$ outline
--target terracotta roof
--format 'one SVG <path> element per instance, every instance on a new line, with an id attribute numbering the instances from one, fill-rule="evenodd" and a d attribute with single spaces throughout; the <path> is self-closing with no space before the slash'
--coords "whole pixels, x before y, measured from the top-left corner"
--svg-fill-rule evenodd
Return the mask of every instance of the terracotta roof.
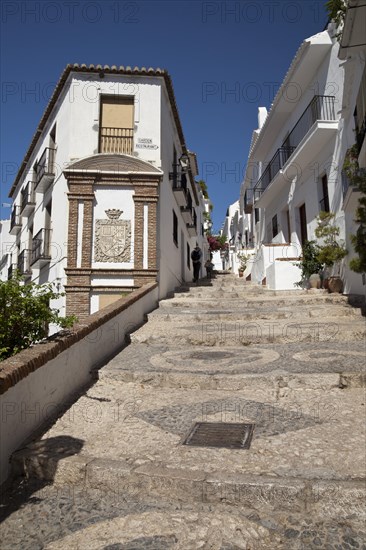
<path id="1" fill-rule="evenodd" d="M 58 99 L 71 72 L 104 74 L 112 74 L 159 77 L 164 78 L 168 93 L 180 141 L 184 152 L 187 152 L 183 131 L 180 120 L 171 78 L 168 72 L 164 69 L 160 69 L 131 67 L 102 65 L 68 64 L 61 75 L 50 100 L 44 112 L 17 174 L 10 191 L 9 196 L 11 198 L 22 176 L 24 170 L 36 146 L 40 136 L 45 127 L 49 117 Z"/>
<path id="2" fill-rule="evenodd" d="M 123 154 L 96 154 L 91 156 L 78 160 L 69 164 L 64 170 L 66 173 L 71 172 L 86 171 L 90 173 L 104 171 L 102 172 L 125 173 L 140 173 L 147 174 L 162 175 L 163 172 L 148 162 L 142 160 L 135 157 Z"/>

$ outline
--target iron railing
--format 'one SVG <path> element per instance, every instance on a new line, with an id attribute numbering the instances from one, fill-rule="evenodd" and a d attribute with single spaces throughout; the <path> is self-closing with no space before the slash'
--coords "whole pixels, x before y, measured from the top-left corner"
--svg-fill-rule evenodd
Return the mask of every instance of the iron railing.
<path id="1" fill-rule="evenodd" d="M 15 227 L 19 227 L 21 226 L 20 207 L 18 206 L 14 206 L 12 210 L 11 217 L 10 227 L 10 231 L 12 231 Z"/>
<path id="2" fill-rule="evenodd" d="M 38 261 L 43 260 L 51 260 L 50 251 L 50 239 L 51 229 L 41 229 L 32 240 L 31 261 L 31 265 Z"/>
<path id="3" fill-rule="evenodd" d="M 127 154 L 132 155 L 133 151 L 133 134 L 134 130 L 131 128 L 121 128 L 105 127 L 101 127 L 100 132 L 100 143 L 99 148 L 101 153 Z"/>
<path id="4" fill-rule="evenodd" d="M 326 194 L 326 196 L 324 196 L 322 200 L 319 202 L 320 206 L 320 210 L 324 212 L 328 212 L 330 211 L 329 202 L 329 198 Z"/>
<path id="5" fill-rule="evenodd" d="M 15 264 L 10 264 L 10 266 L 8 268 L 8 280 L 11 280 L 13 277 L 17 269 L 17 265 Z"/>
<path id="6" fill-rule="evenodd" d="M 336 119 L 335 114 L 335 96 L 325 96 L 315 95 L 303 113 L 294 127 L 284 141 L 283 146 L 288 147 L 297 147 L 310 129 L 317 120 L 332 121 Z"/>
<path id="7" fill-rule="evenodd" d="M 31 250 L 27 249 L 25 249 L 19 254 L 18 259 L 18 268 L 19 272 L 23 275 L 30 274 L 31 272 L 30 266 L 31 258 Z"/>
<path id="8" fill-rule="evenodd" d="M 262 175 L 258 181 L 255 187 L 256 191 L 260 189 L 263 192 L 269 185 L 276 175 L 285 164 L 291 156 L 295 149 L 295 147 L 282 147 L 277 150 L 275 154 L 267 166 Z"/>
<path id="9" fill-rule="evenodd" d="M 245 190 L 244 199 L 244 213 L 249 214 L 252 212 L 254 197 L 254 195 L 253 188 L 249 188 Z"/>
<path id="10" fill-rule="evenodd" d="M 21 192 L 21 212 L 23 212 L 26 207 L 30 206 L 35 204 L 35 182 L 31 181 L 28 181 L 26 186 Z"/>
<path id="11" fill-rule="evenodd" d="M 183 190 L 186 192 L 188 187 L 187 186 L 187 177 L 185 173 L 183 171 L 180 175 L 179 172 L 173 172 L 172 174 L 173 186 L 173 190 Z"/>
<path id="12" fill-rule="evenodd" d="M 276 152 L 264 171 L 254 188 L 263 192 L 271 182 L 279 171 L 289 159 L 302 140 L 313 125 L 318 120 L 331 121 L 336 120 L 335 111 L 335 96 L 325 96 L 315 95 L 291 131 L 286 138 L 282 145 Z"/>
<path id="13" fill-rule="evenodd" d="M 42 155 L 36 165 L 35 171 L 36 177 L 36 186 L 38 185 L 44 176 L 55 176 L 55 148 L 46 147 Z"/>

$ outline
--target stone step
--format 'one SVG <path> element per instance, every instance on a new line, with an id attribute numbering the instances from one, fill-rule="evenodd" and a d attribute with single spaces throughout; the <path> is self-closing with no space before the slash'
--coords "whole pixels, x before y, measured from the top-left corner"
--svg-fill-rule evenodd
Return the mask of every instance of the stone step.
<path id="1" fill-rule="evenodd" d="M 308 342 L 306 343 L 341 341 L 364 341 L 366 337 L 366 328 L 364 320 L 356 317 L 347 321 L 342 317 L 324 317 L 302 321 L 283 319 L 258 319 L 254 321 L 247 320 L 232 322 L 208 320 L 190 322 L 188 318 L 185 322 L 176 323 L 163 320 L 159 322 L 148 323 L 130 335 L 131 343 L 162 344 L 168 345 L 171 341 L 181 345 L 196 346 L 236 346 L 241 345 L 246 346 L 251 344 Z"/>
<path id="2" fill-rule="evenodd" d="M 28 484 L 14 496 L 20 502 L 32 493 L 32 516 L 27 513 L 27 503 L 6 518 L 2 525 L 2 550 L 13 550 L 18 547 L 24 550 L 35 550 L 37 540 L 45 550 L 62 550 L 66 548 L 82 550 L 118 549 L 191 550 L 207 548 L 223 550 L 261 550 L 265 549 L 288 550 L 301 550 L 312 548 L 362 548 L 366 535 L 365 525 L 361 520 L 354 518 L 339 522 L 337 518 L 321 520 L 308 512 L 298 514 L 293 511 L 285 513 L 274 510 L 267 514 L 253 508 L 228 506 L 224 504 L 170 502 L 161 499 L 147 500 L 140 502 L 131 495 L 119 494 L 116 490 L 96 489 L 84 489 L 73 486 L 40 486 Z M 59 517 L 63 520 L 48 522 L 49 518 Z"/>
<path id="3" fill-rule="evenodd" d="M 327 391 L 337 388 L 345 389 L 366 388 L 366 374 L 350 370 L 339 373 L 328 372 L 320 373 L 291 373 L 281 369 L 261 375 L 255 374 L 216 374 L 199 372 L 195 374 L 176 372 L 164 372 L 154 371 L 147 374 L 143 369 L 139 370 L 119 372 L 117 382 L 122 383 L 132 383 L 159 388 L 174 388 L 210 390 L 219 390 L 239 392 L 244 389 L 253 388 L 253 389 L 285 391 L 286 387 L 292 390 L 305 390 L 320 389 Z M 112 375 L 105 375 L 103 379 L 113 379 Z"/>
<path id="4" fill-rule="evenodd" d="M 315 515 L 319 518 L 366 518 L 364 503 L 366 496 L 363 446 L 355 444 L 364 438 L 363 415 L 366 397 L 361 389 L 346 393 L 338 389 L 330 391 L 293 391 L 277 399 L 270 391 L 242 390 L 237 398 L 230 392 L 207 391 L 160 390 L 128 384 L 110 384 L 100 381 L 77 401 L 68 412 L 53 425 L 40 440 L 15 453 L 11 461 L 15 473 L 61 486 L 65 484 L 127 494 L 144 502 L 160 498 L 189 503 L 225 504 L 238 509 L 252 508 L 267 513 L 278 511 Z M 248 450 L 208 447 L 193 447 L 182 444 L 195 422 L 251 422 L 255 424 L 253 440 Z"/>
<path id="5" fill-rule="evenodd" d="M 192 296 L 184 295 L 177 297 L 166 299 L 160 301 L 160 307 L 190 307 L 195 306 L 204 307 L 215 307 L 216 309 L 221 306 L 224 307 L 228 305 L 231 307 L 261 307 L 266 305 L 270 308 L 271 304 L 275 308 L 283 306 L 290 305 L 294 307 L 312 304 L 343 304 L 347 305 L 348 301 L 346 296 L 324 294 L 315 296 L 309 293 L 309 295 L 281 297 L 264 296 L 260 297 L 256 296 L 234 297 L 217 296 L 212 298 L 205 296 Z"/>
<path id="6" fill-rule="evenodd" d="M 308 344 L 290 343 L 285 346 L 273 344 L 233 347 L 219 346 L 210 347 L 202 346 L 190 346 L 180 347 L 139 344 L 126 348 L 123 354 L 115 357 L 98 373 L 101 380 L 124 384 L 130 381 L 137 384 L 165 388 L 183 388 L 190 389 L 239 391 L 248 389 L 278 392 L 290 389 L 320 389 L 327 391 L 337 387 L 345 389 L 361 388 L 366 386 L 366 377 L 364 361 L 365 354 L 364 341 L 343 343 L 333 342 L 313 343 L 310 350 Z"/>
<path id="7" fill-rule="evenodd" d="M 150 322 L 166 320 L 166 321 L 179 322 L 182 320 L 197 321 L 206 321 L 210 318 L 214 320 L 243 320 L 247 321 L 261 319 L 282 319 L 305 318 L 319 318 L 332 316 L 333 318 L 344 317 L 359 318 L 362 314 L 361 309 L 345 305 L 341 306 L 335 305 L 304 305 L 300 308 L 286 307 L 282 306 L 275 309 L 262 307 L 259 312 L 257 308 L 252 307 L 248 308 L 241 307 L 218 309 L 206 309 L 197 307 L 187 308 L 169 307 L 165 305 L 148 314 L 147 318 Z"/>

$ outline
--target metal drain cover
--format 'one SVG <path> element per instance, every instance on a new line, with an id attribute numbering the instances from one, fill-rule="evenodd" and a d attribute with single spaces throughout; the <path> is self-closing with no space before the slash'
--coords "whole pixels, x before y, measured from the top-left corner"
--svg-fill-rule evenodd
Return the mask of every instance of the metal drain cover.
<path id="1" fill-rule="evenodd" d="M 215 447 L 237 449 L 249 449 L 250 447 L 255 425 L 254 424 L 234 423 L 221 423 L 197 422 L 193 427 L 189 434 L 183 442 L 183 445 L 206 447 Z"/>

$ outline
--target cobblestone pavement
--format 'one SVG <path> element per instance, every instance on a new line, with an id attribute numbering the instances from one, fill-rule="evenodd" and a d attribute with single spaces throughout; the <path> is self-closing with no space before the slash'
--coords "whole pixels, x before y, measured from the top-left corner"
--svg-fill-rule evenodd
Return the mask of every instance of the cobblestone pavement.
<path id="1" fill-rule="evenodd" d="M 119 550 L 212 549 L 223 550 L 250 549 L 366 549 L 365 394 L 365 323 L 358 310 L 349 305 L 345 297 L 313 292 L 272 292 L 223 274 L 209 286 L 195 286 L 179 292 L 174 298 L 161 302 L 159 309 L 149 315 L 148 323 L 131 336 L 132 343 L 99 371 L 99 381 L 75 402 L 40 438 L 13 455 L 13 466 L 18 475 L 1 499 L 0 549 L 88 549 Z M 194 447 L 182 444 L 195 422 L 254 423 L 254 437 L 249 449 Z M 275 329 L 264 338 L 252 329 L 244 336 L 236 325 L 254 323 L 262 329 L 268 320 Z M 293 328 L 294 323 L 309 331 L 304 339 Z M 200 331 L 211 341 L 198 341 L 196 331 Z M 283 338 L 284 321 L 293 323 Z"/>

